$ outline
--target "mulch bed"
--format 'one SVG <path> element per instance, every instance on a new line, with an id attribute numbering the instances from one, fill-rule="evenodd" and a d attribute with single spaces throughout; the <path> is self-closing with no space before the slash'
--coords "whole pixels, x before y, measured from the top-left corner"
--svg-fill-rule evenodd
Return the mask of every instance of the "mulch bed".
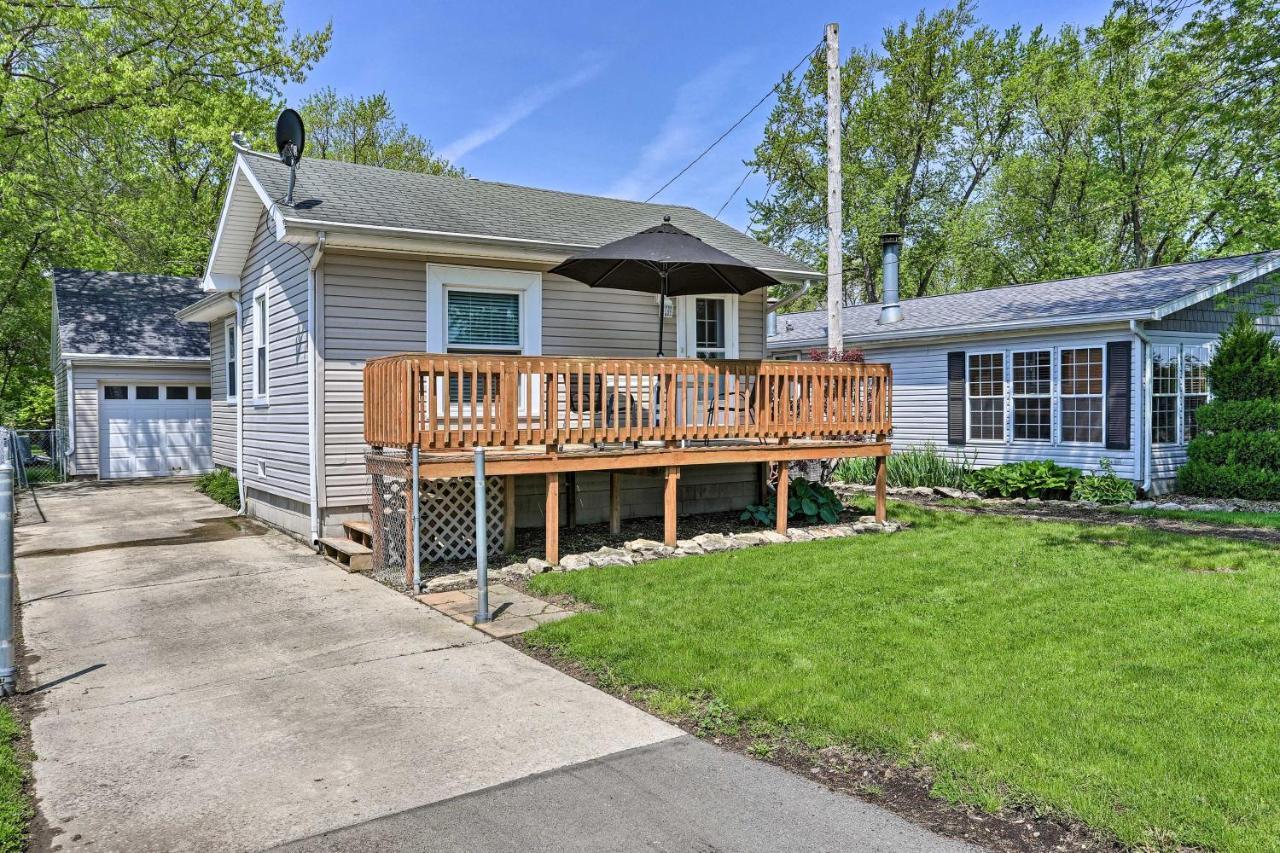
<path id="1" fill-rule="evenodd" d="M 952 803 L 931 797 L 934 776 L 927 768 L 907 768 L 885 757 L 837 747 L 817 749 L 787 737 L 754 737 L 741 725 L 734 734 L 707 734 L 696 719 L 659 714 L 631 689 L 601 682 L 595 673 L 575 661 L 544 647 L 532 646 L 518 635 L 503 642 L 585 683 L 609 693 L 648 713 L 658 715 L 690 734 L 752 758 L 762 760 L 818 782 L 830 790 L 850 795 L 884 808 L 916 824 L 947 837 L 963 840 L 1002 853 L 1045 853 L 1070 850 L 1091 853 L 1117 853 L 1126 849 L 1116 841 L 1101 836 L 1082 824 L 1059 817 L 1042 814 L 1028 807 L 1011 807 L 992 814 L 967 805 Z"/>

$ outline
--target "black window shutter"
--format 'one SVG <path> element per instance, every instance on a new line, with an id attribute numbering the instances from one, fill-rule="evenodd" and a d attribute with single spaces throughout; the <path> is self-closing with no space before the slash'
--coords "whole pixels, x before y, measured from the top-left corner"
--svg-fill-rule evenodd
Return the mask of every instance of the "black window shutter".
<path id="1" fill-rule="evenodd" d="M 948 352 L 947 357 L 947 429 L 949 445 L 962 445 L 966 444 L 965 411 L 965 372 L 966 364 L 964 352 Z"/>
<path id="2" fill-rule="evenodd" d="M 1132 341 L 1117 341 L 1107 343 L 1106 424 L 1105 445 L 1107 449 L 1120 450 L 1130 450 L 1132 399 Z"/>

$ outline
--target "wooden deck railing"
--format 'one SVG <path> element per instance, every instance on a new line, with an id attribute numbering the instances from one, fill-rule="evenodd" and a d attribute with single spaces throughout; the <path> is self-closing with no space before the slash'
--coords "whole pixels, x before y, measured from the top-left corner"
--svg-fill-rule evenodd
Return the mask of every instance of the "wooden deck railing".
<path id="1" fill-rule="evenodd" d="M 423 451 L 455 451 L 474 446 L 501 447 L 701 439 L 830 439 L 884 435 L 891 430 L 891 368 L 887 365 L 777 361 L 403 354 L 368 361 L 364 373 L 365 441 L 373 446 L 408 447 L 416 442 Z"/>

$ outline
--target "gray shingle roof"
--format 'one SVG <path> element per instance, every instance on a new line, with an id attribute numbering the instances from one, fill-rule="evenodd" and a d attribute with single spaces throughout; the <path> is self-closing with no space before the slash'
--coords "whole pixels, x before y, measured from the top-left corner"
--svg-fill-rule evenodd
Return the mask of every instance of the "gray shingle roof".
<path id="1" fill-rule="evenodd" d="M 760 268 L 811 273 L 804 264 L 693 208 L 637 202 L 468 179 L 427 175 L 334 161 L 304 158 L 298 169 L 294 209 L 280 208 L 286 218 L 542 242 L 558 246 L 595 247 L 662 223 L 662 216 L 670 215 L 673 223 L 712 245 Z M 243 160 L 272 199 L 283 200 L 287 194 L 288 168 L 274 156 L 247 152 Z"/>
<path id="2" fill-rule="evenodd" d="M 58 333 L 62 353 L 125 356 L 168 357 L 209 357 L 208 327 L 200 324 L 181 324 L 174 316 L 175 312 L 202 297 L 198 279 L 158 275 L 84 270 L 54 269 L 51 274 L 56 295 Z"/>
<path id="3" fill-rule="evenodd" d="M 1266 252 L 1127 271 L 905 300 L 901 303 L 905 319 L 887 328 L 876 323 L 881 306 L 872 303 L 845 308 L 843 318 L 845 339 L 876 341 L 910 333 L 964 333 L 981 326 L 985 332 L 991 325 L 1040 322 L 1047 326 L 1094 320 L 1140 319 L 1156 308 L 1219 283 L 1269 261 L 1280 258 L 1280 251 Z M 779 333 L 768 339 L 772 347 L 826 338 L 826 310 L 780 314 L 778 323 Z"/>

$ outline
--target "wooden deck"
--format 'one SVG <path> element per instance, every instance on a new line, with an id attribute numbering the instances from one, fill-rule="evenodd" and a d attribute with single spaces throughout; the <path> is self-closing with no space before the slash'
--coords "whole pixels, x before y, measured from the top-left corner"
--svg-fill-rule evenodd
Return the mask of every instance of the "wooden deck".
<path id="1" fill-rule="evenodd" d="M 424 480 L 468 476 L 473 472 L 473 447 L 486 447 L 486 473 L 499 476 L 542 475 L 546 477 L 546 554 L 549 562 L 558 562 L 560 475 L 591 471 L 610 471 L 610 524 L 620 530 L 620 479 L 623 473 L 658 472 L 663 477 L 666 544 L 675 545 L 678 481 L 682 467 L 708 464 L 770 463 L 863 456 L 877 457 L 876 517 L 884 518 L 884 461 L 890 451 L 886 438 L 891 428 L 892 378 L 888 365 L 729 360 L 566 358 L 403 354 L 369 361 L 364 372 L 365 441 L 375 449 L 368 460 L 371 473 L 409 472 L 408 452 L 416 445 L 420 452 L 419 474 Z M 777 491 L 779 530 L 786 529 L 788 475 L 781 465 Z M 508 481 L 507 544 L 514 537 L 514 488 Z"/>

